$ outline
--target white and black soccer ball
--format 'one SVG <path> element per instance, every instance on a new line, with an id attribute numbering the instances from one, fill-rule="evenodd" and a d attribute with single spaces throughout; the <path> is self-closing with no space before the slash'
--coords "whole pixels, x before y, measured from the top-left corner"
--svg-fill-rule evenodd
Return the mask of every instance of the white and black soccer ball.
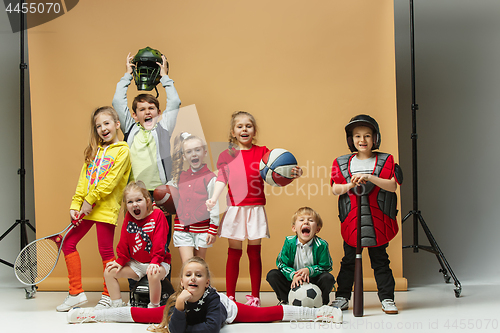
<path id="1" fill-rule="evenodd" d="M 314 284 L 308 283 L 304 283 L 290 290 L 288 298 L 290 305 L 297 306 L 309 307 L 314 308 L 318 308 L 323 305 L 322 300 L 322 293 L 318 286 Z"/>

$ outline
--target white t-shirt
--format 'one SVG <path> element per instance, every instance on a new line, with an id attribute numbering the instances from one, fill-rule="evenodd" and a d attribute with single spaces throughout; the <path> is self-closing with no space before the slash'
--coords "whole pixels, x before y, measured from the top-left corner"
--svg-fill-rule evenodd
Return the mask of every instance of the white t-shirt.
<path id="1" fill-rule="evenodd" d="M 376 157 L 374 156 L 367 159 L 365 159 L 361 160 L 356 157 L 358 156 L 354 156 L 351 161 L 350 166 L 350 171 L 352 175 L 357 174 L 372 174 L 375 168 L 376 161 Z"/>

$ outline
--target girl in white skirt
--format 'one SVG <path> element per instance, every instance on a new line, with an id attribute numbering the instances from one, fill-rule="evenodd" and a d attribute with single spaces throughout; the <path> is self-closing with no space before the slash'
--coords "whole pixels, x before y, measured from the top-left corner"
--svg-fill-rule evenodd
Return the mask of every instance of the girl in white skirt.
<path id="1" fill-rule="evenodd" d="M 227 184 L 228 188 L 227 209 L 220 227 L 220 237 L 228 238 L 229 247 L 226 268 L 226 287 L 227 295 L 231 300 L 235 300 L 235 294 L 239 271 L 239 262 L 242 255 L 243 240 L 248 239 L 247 251 L 251 283 L 251 295 L 247 295 L 248 305 L 255 306 L 260 306 L 259 296 L 262 272 L 261 249 L 261 238 L 269 238 L 269 229 L 265 209 L 266 200 L 264 190 L 264 183 L 259 172 L 259 165 L 262 158 L 269 150 L 267 147 L 254 145 L 257 128 L 255 118 L 247 112 L 239 111 L 232 114 L 229 135 L 229 148 L 221 153 L 218 158 L 217 167 L 219 171 L 213 195 L 207 202 L 207 207 L 209 211 L 215 206 L 220 195 Z M 295 167 L 292 171 L 292 176 L 297 179 L 302 173 L 301 167 Z"/>

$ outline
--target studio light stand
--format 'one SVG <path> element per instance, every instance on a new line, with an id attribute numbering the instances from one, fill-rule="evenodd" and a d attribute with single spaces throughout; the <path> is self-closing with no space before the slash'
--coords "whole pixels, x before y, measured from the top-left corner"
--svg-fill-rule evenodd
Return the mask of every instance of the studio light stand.
<path id="1" fill-rule="evenodd" d="M 411 82 L 412 102 L 411 106 L 412 114 L 412 132 L 411 136 L 412 142 L 413 200 L 413 209 L 403 219 L 403 223 L 411 216 L 413 216 L 413 245 L 403 246 L 403 249 L 408 248 L 413 248 L 413 252 L 418 253 L 421 249 L 435 254 L 438 261 L 441 267 L 440 271 L 443 275 L 446 283 L 450 283 L 450 274 L 454 281 L 455 287 L 454 291 L 457 298 L 460 296 L 462 289 L 461 285 L 438 245 L 429 228 L 424 220 L 418 207 L 418 195 L 417 148 L 417 141 L 418 137 L 416 129 L 416 112 L 418 109 L 418 104 L 416 103 L 415 82 L 415 63 L 414 40 L 414 13 L 413 0 L 410 0 L 410 28 L 411 50 Z M 419 245 L 418 235 L 419 231 L 418 226 L 420 224 L 431 246 Z"/>
<path id="2" fill-rule="evenodd" d="M 24 36 L 25 30 L 25 15 L 21 11 L 19 12 L 20 18 L 20 99 L 20 167 L 17 172 L 20 176 L 20 219 L 15 222 L 0 238 L 0 242 L 12 231 L 18 226 L 20 227 L 20 249 L 23 249 L 28 243 L 27 231 L 26 227 L 29 227 L 33 232 L 37 232 L 35 229 L 26 218 L 25 181 L 26 170 L 25 169 L 25 72 L 27 68 L 27 64 L 25 62 L 25 40 Z M 31 298 L 36 290 L 36 286 L 33 286 L 31 291 L 26 290 L 27 298 Z M 8 266 L 13 267 L 14 265 L 6 260 L 0 259 L 0 262 Z M 21 9 L 24 1 L 20 1 Z"/>

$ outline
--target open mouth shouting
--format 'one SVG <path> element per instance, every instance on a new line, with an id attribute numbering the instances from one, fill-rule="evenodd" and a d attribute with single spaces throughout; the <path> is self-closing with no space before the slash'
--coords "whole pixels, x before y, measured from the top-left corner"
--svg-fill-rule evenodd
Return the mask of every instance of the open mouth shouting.
<path id="1" fill-rule="evenodd" d="M 149 130 L 153 129 L 156 124 L 155 117 L 152 115 L 145 115 L 141 124 L 144 128 L 144 129 Z"/>
<path id="2" fill-rule="evenodd" d="M 296 233 L 299 241 L 303 244 L 305 244 L 311 240 L 321 228 L 317 223 L 313 217 L 309 215 L 302 215 L 298 216 L 296 220 L 292 226 L 292 231 Z"/>
<path id="3" fill-rule="evenodd" d="M 135 217 L 136 215 L 136 217 L 141 215 L 141 210 L 140 208 L 136 208 L 133 210 Z"/>
<path id="4" fill-rule="evenodd" d="M 310 238 L 309 237 L 311 234 L 311 227 L 308 225 L 303 225 L 301 231 L 302 235 L 306 238 Z"/>

